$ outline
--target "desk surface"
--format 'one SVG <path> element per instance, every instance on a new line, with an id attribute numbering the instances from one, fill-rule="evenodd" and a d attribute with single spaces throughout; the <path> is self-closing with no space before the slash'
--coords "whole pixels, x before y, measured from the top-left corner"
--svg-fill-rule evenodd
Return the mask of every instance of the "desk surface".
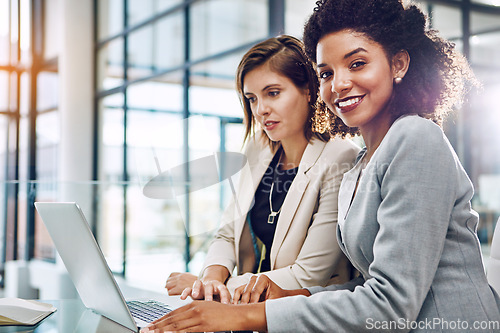
<path id="1" fill-rule="evenodd" d="M 99 315 L 84 307 L 80 300 L 76 299 L 71 300 L 43 301 L 49 303 L 56 307 L 57 311 L 35 326 L 0 326 L 0 333 L 21 332 L 45 333 L 74 332 L 83 333 L 104 332 L 131 333 L 131 331 Z"/>
<path id="2" fill-rule="evenodd" d="M 51 304 L 57 308 L 57 311 L 35 326 L 0 326 L 0 333 L 23 332 L 28 333 L 131 333 L 132 331 L 104 317 L 97 314 L 91 310 L 86 308 L 79 299 L 69 299 L 71 300 L 45 301 L 42 302 Z M 167 302 L 172 305 L 181 302 L 177 297 L 172 297 L 172 302 Z"/>

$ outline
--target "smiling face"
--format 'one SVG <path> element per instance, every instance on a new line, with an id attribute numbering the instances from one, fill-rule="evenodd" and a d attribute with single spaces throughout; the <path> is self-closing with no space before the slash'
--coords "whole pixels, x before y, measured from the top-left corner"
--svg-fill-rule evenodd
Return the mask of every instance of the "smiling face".
<path id="1" fill-rule="evenodd" d="M 307 121 L 309 110 L 309 95 L 307 90 L 296 87 L 292 81 L 287 77 L 277 73 L 266 63 L 252 70 L 245 75 L 243 86 L 243 92 L 250 105 L 251 110 L 256 122 L 260 124 L 269 138 L 273 141 L 290 142 L 302 142 L 306 140 L 304 130 Z"/>
<path id="2" fill-rule="evenodd" d="M 398 71 L 388 59 L 381 45 L 369 39 L 365 35 L 349 30 L 343 30 L 328 34 L 321 38 L 317 46 L 317 69 L 320 80 L 320 95 L 327 105 L 333 111 L 350 127 L 358 127 L 363 135 L 370 135 L 376 132 L 387 130 L 392 122 L 391 116 L 386 106 L 390 99 L 393 91 L 393 79 L 398 76 Z"/>

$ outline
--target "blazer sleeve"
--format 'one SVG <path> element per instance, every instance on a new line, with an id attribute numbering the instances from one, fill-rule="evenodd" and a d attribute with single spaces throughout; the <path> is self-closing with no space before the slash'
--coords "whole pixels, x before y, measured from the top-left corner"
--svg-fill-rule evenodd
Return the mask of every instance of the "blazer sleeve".
<path id="1" fill-rule="evenodd" d="M 386 143 L 386 150 L 378 152 L 376 170 L 380 191 L 364 195 L 381 196 L 374 201 L 381 201 L 376 216 L 379 229 L 373 242 L 373 260 L 368 269 L 369 275 L 363 285 L 356 287 L 354 291 L 342 290 L 331 292 L 319 292 L 309 297 L 293 297 L 285 299 L 270 300 L 266 302 L 266 318 L 269 332 L 308 331 L 360 332 L 369 331 L 368 321 L 398 321 L 402 318 L 412 321 L 416 319 L 427 295 L 439 263 L 456 194 L 458 161 L 440 128 L 429 122 L 419 122 L 405 121 L 404 126 L 399 126 Z M 359 247 L 364 245 L 354 244 Z"/>
<path id="2" fill-rule="evenodd" d="M 310 287 L 306 288 L 311 294 L 313 294 L 321 292 L 330 291 L 347 290 L 354 291 L 355 287 L 362 285 L 365 281 L 364 279 L 361 275 L 349 281 L 341 284 L 332 284 L 325 287 L 317 286 Z"/>

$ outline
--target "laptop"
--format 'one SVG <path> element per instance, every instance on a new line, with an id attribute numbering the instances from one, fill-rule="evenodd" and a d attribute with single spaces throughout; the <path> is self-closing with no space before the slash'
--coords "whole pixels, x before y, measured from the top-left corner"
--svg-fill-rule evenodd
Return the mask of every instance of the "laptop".
<path id="1" fill-rule="evenodd" d="M 82 210 L 76 203 L 42 202 L 35 202 L 35 206 L 44 223 L 67 270 L 77 290 L 84 305 L 101 315 L 133 331 L 137 332 L 150 322 L 161 317 L 172 310 L 173 306 L 154 300 L 137 300 L 125 301 L 123 296 L 90 229 Z"/>

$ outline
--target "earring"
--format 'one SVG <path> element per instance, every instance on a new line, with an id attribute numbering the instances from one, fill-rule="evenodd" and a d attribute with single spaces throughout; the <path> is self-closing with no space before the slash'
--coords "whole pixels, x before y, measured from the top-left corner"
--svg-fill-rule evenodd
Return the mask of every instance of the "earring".
<path id="1" fill-rule="evenodd" d="M 318 98 L 315 104 L 310 106 L 314 109 L 314 114 L 311 120 L 311 128 L 313 132 L 322 134 L 330 130 L 331 121 L 330 119 L 330 115 L 325 104 Z"/>
<path id="2" fill-rule="evenodd" d="M 398 77 L 394 78 L 394 83 L 396 84 L 400 84 L 402 82 L 402 78 L 401 77 Z"/>

